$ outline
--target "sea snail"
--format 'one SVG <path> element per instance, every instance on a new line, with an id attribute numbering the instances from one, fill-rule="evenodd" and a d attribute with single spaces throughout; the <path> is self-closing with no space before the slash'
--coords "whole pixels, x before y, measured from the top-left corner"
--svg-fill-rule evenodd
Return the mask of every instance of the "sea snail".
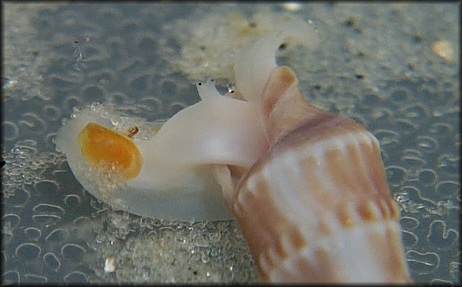
<path id="1" fill-rule="evenodd" d="M 297 78 L 289 67 L 276 65 L 275 52 L 286 36 L 282 35 L 261 38 L 249 48 L 242 51 L 235 58 L 236 89 L 243 101 L 229 94 L 220 96 L 211 80 L 197 85 L 201 99 L 199 103 L 182 110 L 145 138 L 137 138 L 132 128 L 122 131 L 116 127 L 113 112 L 100 105 L 93 105 L 81 111 L 61 127 L 56 136 L 57 147 L 66 154 L 71 169 L 82 185 L 96 196 L 112 205 L 140 215 L 187 220 L 192 218 L 211 220 L 227 219 L 232 214 L 244 234 L 263 280 L 274 282 L 407 282 L 411 280 L 405 259 L 400 230 L 398 208 L 390 196 L 376 138 L 353 120 L 336 116 L 320 110 L 309 104 L 299 91 Z"/>

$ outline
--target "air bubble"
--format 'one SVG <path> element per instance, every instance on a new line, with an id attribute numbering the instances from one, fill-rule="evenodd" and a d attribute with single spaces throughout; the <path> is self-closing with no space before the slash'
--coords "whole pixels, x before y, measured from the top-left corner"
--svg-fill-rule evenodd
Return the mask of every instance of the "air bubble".
<path id="1" fill-rule="evenodd" d="M 21 220 L 20 216 L 19 216 L 15 214 L 5 214 L 2 218 L 2 223 L 4 228 L 8 223 L 9 228 L 17 228 Z"/>
<path id="2" fill-rule="evenodd" d="M 413 104 L 410 106 L 404 108 L 403 112 L 405 117 L 419 122 L 426 118 L 430 113 L 426 107 L 419 103 L 420 104 Z"/>
<path id="3" fill-rule="evenodd" d="M 433 170 L 429 169 L 425 169 L 421 171 L 420 170 L 418 181 L 425 186 L 430 186 L 434 185 L 437 181 L 437 175 Z"/>
<path id="4" fill-rule="evenodd" d="M 414 230 L 419 227 L 420 223 L 416 218 L 405 216 L 404 216 L 400 218 L 400 224 L 403 229 L 410 231 L 410 230 Z"/>
<path id="5" fill-rule="evenodd" d="M 67 259 L 68 259 L 74 262 L 81 262 L 83 258 L 86 253 L 86 250 L 80 246 L 75 244 L 65 244 L 61 249 L 61 255 Z"/>
<path id="6" fill-rule="evenodd" d="M 437 141 L 434 138 L 426 136 L 418 136 L 417 139 L 417 145 L 419 149 L 428 154 L 433 153 L 434 153 L 439 150 L 439 145 Z"/>
<path id="7" fill-rule="evenodd" d="M 65 242 L 65 240 L 67 240 L 69 236 L 69 232 L 66 230 L 59 228 L 57 229 L 55 229 L 48 234 L 45 238 L 46 241 L 51 242 L 57 243 L 61 242 Z"/>
<path id="8" fill-rule="evenodd" d="M 117 127 L 121 121 L 121 117 L 117 115 L 116 115 L 112 117 L 111 118 L 111 122 L 113 125 L 113 126 Z"/>
<path id="9" fill-rule="evenodd" d="M 78 118 L 79 114 L 79 109 L 76 107 L 82 106 L 83 103 L 82 102 L 79 96 L 66 96 L 65 100 L 64 101 L 64 106 L 65 110 L 71 110 L 74 112 L 71 114 L 71 118 Z"/>
<path id="10" fill-rule="evenodd" d="M 395 200 L 399 203 L 404 203 L 409 201 L 410 199 L 409 194 L 405 192 L 398 192 L 393 195 Z"/>
<path id="11" fill-rule="evenodd" d="M 436 185 L 435 190 L 439 198 L 447 199 L 452 198 L 460 192 L 460 183 L 455 181 L 441 181 Z"/>
<path id="12" fill-rule="evenodd" d="M 55 225 L 60 221 L 61 221 L 61 217 L 56 215 L 52 215 L 51 214 L 47 215 L 33 215 L 32 218 L 33 222 L 43 227 L 47 227 Z"/>
<path id="13" fill-rule="evenodd" d="M 402 105 L 403 102 L 409 102 L 408 97 L 409 99 L 409 91 L 406 89 L 401 87 L 397 87 L 392 90 L 391 89 L 390 96 L 391 101 L 395 103 L 395 104 Z"/>
<path id="14" fill-rule="evenodd" d="M 65 214 L 65 211 L 61 206 L 44 203 L 42 203 L 33 207 L 32 210 L 33 212 L 38 214 L 55 215 L 61 216 Z"/>
<path id="15" fill-rule="evenodd" d="M 18 137 L 19 133 L 19 129 L 17 125 L 13 122 L 9 121 L 3 121 L 2 126 L 3 135 L 3 139 L 7 141 L 12 141 L 16 139 Z"/>
<path id="16" fill-rule="evenodd" d="M 418 128 L 415 123 L 414 123 L 408 119 L 404 118 L 400 118 L 396 120 L 395 125 L 396 130 L 401 134 L 406 135 L 416 133 L 414 132 L 418 130 Z"/>
<path id="17" fill-rule="evenodd" d="M 84 283 L 88 282 L 88 279 L 85 273 L 77 271 L 76 271 L 69 273 L 64 276 L 64 282 L 76 284 L 74 283 Z"/>
<path id="18" fill-rule="evenodd" d="M 411 269 L 417 274 L 430 274 L 439 268 L 440 262 L 440 258 L 437 253 L 431 252 L 424 252 L 422 253 L 414 250 L 410 250 L 407 254 L 407 261 Z"/>
<path id="19" fill-rule="evenodd" d="M 83 98 L 85 102 L 99 101 L 103 101 L 104 99 L 104 93 L 102 89 L 96 86 L 91 85 L 83 89 L 82 94 L 82 98 Z"/>
<path id="20" fill-rule="evenodd" d="M 57 106 L 49 105 L 48 105 L 43 108 L 43 113 L 44 117 L 47 119 L 47 122 L 52 121 L 57 121 L 62 118 L 61 113 L 61 108 L 60 110 Z"/>
<path id="21" fill-rule="evenodd" d="M 25 234 L 28 239 L 33 241 L 37 241 L 41 238 L 42 234 L 42 232 L 40 229 L 33 227 L 29 227 L 24 230 L 24 232 Z"/>
<path id="22" fill-rule="evenodd" d="M 428 131 L 430 133 L 435 135 L 435 137 L 445 138 L 443 137 L 445 137 L 453 131 L 453 127 L 451 124 L 442 122 L 435 122 L 437 123 L 432 123 Z"/>
<path id="23" fill-rule="evenodd" d="M 47 268 L 51 269 L 56 272 L 60 267 L 61 265 L 61 263 L 59 259 L 54 253 L 49 252 L 45 254 L 44 253 L 43 259 L 44 263 Z"/>
<path id="24" fill-rule="evenodd" d="M 41 249 L 38 245 L 31 243 L 23 243 L 18 246 L 15 251 L 15 255 L 19 260 L 30 261 L 28 260 L 38 259 L 41 253 Z"/>
<path id="25" fill-rule="evenodd" d="M 20 274 L 18 271 L 14 270 L 8 270 L 1 274 L 2 281 L 2 285 L 19 285 L 20 281 Z"/>
<path id="26" fill-rule="evenodd" d="M 71 195 L 66 195 L 63 201 L 64 201 L 65 205 L 69 206 L 70 208 L 74 208 L 79 207 L 82 201 L 80 197 L 79 196 L 74 194 L 69 194 Z"/>
<path id="27" fill-rule="evenodd" d="M 406 248 L 411 248 L 415 246 L 418 242 L 419 241 L 417 235 L 411 232 L 403 230 L 402 233 L 402 240 Z"/>
<path id="28" fill-rule="evenodd" d="M 48 280 L 46 276 L 39 275 L 37 274 L 32 274 L 26 273 L 24 274 L 25 280 L 25 282 L 30 283 L 46 283 Z"/>
<path id="29" fill-rule="evenodd" d="M 426 163 L 421 157 L 417 157 L 409 155 L 407 155 L 401 157 L 401 161 L 403 168 L 407 169 L 407 174 L 410 180 L 418 179 L 417 178 L 422 169 L 426 164 Z"/>
<path id="30" fill-rule="evenodd" d="M 390 166 L 385 169 L 387 175 L 387 179 L 388 183 L 392 186 L 401 186 L 407 179 L 407 170 L 399 166 Z"/>
<path id="31" fill-rule="evenodd" d="M 6 204 L 12 207 L 25 207 L 28 203 L 31 196 L 30 195 L 29 191 L 24 188 L 25 189 L 19 189 L 15 191 L 14 196 L 12 196 L 6 199 Z"/>
<path id="32" fill-rule="evenodd" d="M 40 180 L 34 184 L 34 187 L 37 192 L 41 194 L 54 195 L 52 194 L 56 195 L 59 194 L 59 186 L 57 182 L 53 180 L 48 180 L 42 179 L 44 180 Z"/>

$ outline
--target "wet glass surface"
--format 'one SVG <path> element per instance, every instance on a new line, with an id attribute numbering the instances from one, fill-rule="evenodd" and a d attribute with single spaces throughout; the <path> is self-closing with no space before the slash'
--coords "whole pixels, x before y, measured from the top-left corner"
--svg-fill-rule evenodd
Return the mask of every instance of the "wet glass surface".
<path id="1" fill-rule="evenodd" d="M 39 4 L 4 3 L 4 65 L 2 89 L 3 122 L 2 171 L 2 283 L 70 282 L 254 282 L 258 280 L 257 270 L 244 239 L 234 222 L 172 222 L 160 219 L 147 219 L 112 209 L 86 192 L 72 174 L 63 155 L 55 150 L 53 139 L 64 118 L 68 118 L 73 110 L 97 101 L 112 103 L 132 116 L 139 116 L 151 121 L 167 118 L 199 100 L 194 82 L 218 74 L 224 89 L 228 75 L 227 54 L 234 40 L 231 21 L 252 21 L 257 29 L 278 23 L 280 14 L 312 21 L 321 36 L 320 49 L 295 48 L 277 60 L 291 66 L 299 77 L 301 89 L 311 103 L 335 113 L 353 118 L 362 124 L 378 138 L 391 191 L 401 210 L 401 223 L 408 264 L 414 281 L 426 283 L 460 283 L 460 170 L 459 9 L 458 4 L 412 3 L 378 4 L 309 4 L 291 6 L 279 4 L 196 4 L 192 3 L 100 4 L 75 3 Z"/>

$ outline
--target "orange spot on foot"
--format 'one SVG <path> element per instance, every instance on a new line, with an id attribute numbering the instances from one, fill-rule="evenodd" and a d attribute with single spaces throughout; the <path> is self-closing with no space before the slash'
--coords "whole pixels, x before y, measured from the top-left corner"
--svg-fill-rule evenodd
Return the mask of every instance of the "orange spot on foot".
<path id="1" fill-rule="evenodd" d="M 140 172 L 142 165 L 142 158 L 138 149 L 131 139 L 114 131 L 94 123 L 88 123 L 80 133 L 78 138 L 82 154 L 87 161 L 94 165 L 104 162 L 119 167 L 122 173 L 121 175 L 126 179 L 130 179 L 136 177 Z"/>

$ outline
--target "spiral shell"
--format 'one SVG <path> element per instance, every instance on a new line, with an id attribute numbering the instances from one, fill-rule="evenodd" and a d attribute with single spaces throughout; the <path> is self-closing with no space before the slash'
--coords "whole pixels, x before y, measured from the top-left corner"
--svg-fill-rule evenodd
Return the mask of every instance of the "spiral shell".
<path id="1" fill-rule="evenodd" d="M 370 134 L 343 118 L 334 118 L 329 121 L 319 123 L 308 128 L 300 128 L 289 134 L 276 144 L 269 155 L 253 167 L 238 189 L 237 199 L 232 206 L 232 210 L 248 240 L 249 245 L 258 263 L 260 272 L 265 280 L 276 281 L 322 281 L 329 280 L 340 282 L 355 280 L 370 282 L 403 281 L 408 280 L 400 243 L 400 232 L 397 207 L 388 195 L 388 191 L 378 156 L 378 145 L 376 139 Z M 327 126 L 331 126 L 321 138 L 310 139 L 313 130 Z"/>
<path id="2" fill-rule="evenodd" d="M 270 150 L 242 176 L 238 171 L 216 167 L 217 179 L 222 183 L 227 204 L 238 222 L 251 250 L 263 280 L 275 282 L 405 282 L 410 280 L 402 245 L 397 206 L 390 196 L 381 158 L 378 141 L 373 135 L 351 119 L 338 117 L 318 109 L 306 102 L 298 90 L 296 75 L 287 67 L 276 67 L 271 74 L 262 95 L 261 109 L 270 143 Z"/>

